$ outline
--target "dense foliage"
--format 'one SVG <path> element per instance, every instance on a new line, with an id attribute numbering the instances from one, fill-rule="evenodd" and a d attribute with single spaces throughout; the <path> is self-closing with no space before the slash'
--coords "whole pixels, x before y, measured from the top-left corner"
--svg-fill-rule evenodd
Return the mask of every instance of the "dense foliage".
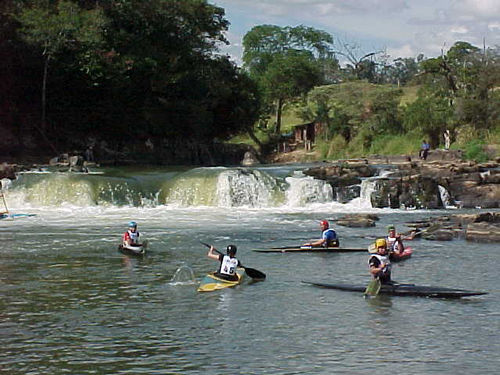
<path id="1" fill-rule="evenodd" d="M 201 0 L 157 0 L 43 1 L 22 1 L 10 0 L 2 4 L 2 33 L 8 35 L 8 39 L 3 41 L 0 50 L 3 58 L 0 81 L 7 81 L 1 104 L 6 121 L 2 121 L 2 130 L 17 151 L 27 144 L 26 134 L 30 134 L 43 147 L 59 151 L 85 148 L 88 142 L 105 140 L 109 150 L 121 151 L 126 145 L 129 149 L 148 140 L 154 144 L 209 143 L 216 139 L 224 140 L 251 127 L 258 115 L 259 104 L 257 91 L 252 80 L 226 57 L 218 54 L 218 45 L 225 42 L 224 33 L 230 24 L 224 17 L 224 10 Z"/>
<path id="2" fill-rule="evenodd" d="M 287 27 L 260 25 L 250 30 L 243 39 L 243 67 L 239 68 L 219 51 L 229 24 L 222 9 L 204 0 L 6 0 L 0 2 L 0 132 L 0 153 L 16 158 L 28 150 L 45 155 L 84 149 L 91 144 L 99 144 L 110 153 L 137 155 L 154 152 L 165 156 L 163 162 L 200 162 L 191 155 L 207 152 L 209 146 L 246 132 L 263 151 L 273 149 L 282 132 L 283 112 L 292 107 L 299 121 L 320 123 L 322 130 L 316 140 L 325 158 L 388 151 L 400 152 L 401 147 L 419 143 L 424 136 L 434 148 L 443 142 L 443 133 L 449 129 L 453 142 L 465 145 L 472 139 L 498 140 L 500 129 L 500 50 L 496 48 L 480 48 L 459 40 L 439 57 L 396 58 L 392 60 L 380 50 L 360 54 L 347 44 L 336 44 L 332 35 L 307 26 Z M 270 121 L 271 113 L 276 117 L 268 133 L 268 148 L 254 133 Z M 475 143 L 469 152 L 475 159 L 483 143 Z M 410 101 L 405 93 L 413 86 L 415 95 Z M 348 62 L 341 68 L 338 57 L 347 58 Z M 174 158 L 184 151 L 184 159 Z"/>

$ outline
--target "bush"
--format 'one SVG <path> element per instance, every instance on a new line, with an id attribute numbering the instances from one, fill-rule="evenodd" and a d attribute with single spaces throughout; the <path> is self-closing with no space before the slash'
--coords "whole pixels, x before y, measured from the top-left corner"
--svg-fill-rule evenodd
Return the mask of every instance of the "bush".
<path id="1" fill-rule="evenodd" d="M 479 163 L 482 162 L 489 160 L 489 155 L 485 152 L 484 147 L 484 143 L 481 141 L 477 140 L 473 140 L 465 146 L 465 151 L 464 156 L 466 160 L 473 160 Z"/>
<path id="2" fill-rule="evenodd" d="M 320 154 L 322 159 L 329 159 L 329 160 L 347 158 L 346 147 L 347 144 L 345 140 L 341 135 L 337 135 L 330 141 L 326 142 L 321 140 L 316 143 L 316 147 Z"/>
<path id="3" fill-rule="evenodd" d="M 369 151 L 370 154 L 395 155 L 406 155 L 418 152 L 421 142 L 422 134 L 408 133 L 403 135 L 390 135 L 380 136 L 375 139 L 372 144 Z"/>

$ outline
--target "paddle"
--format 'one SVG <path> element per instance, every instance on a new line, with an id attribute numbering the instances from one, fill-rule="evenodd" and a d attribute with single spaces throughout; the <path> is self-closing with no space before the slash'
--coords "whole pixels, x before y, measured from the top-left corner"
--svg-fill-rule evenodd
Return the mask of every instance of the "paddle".
<path id="1" fill-rule="evenodd" d="M 265 279 L 266 275 L 262 272 L 258 270 L 252 268 L 244 267 L 240 262 L 240 267 L 244 269 L 246 274 L 250 277 L 254 279 Z M 212 246 L 208 244 L 201 241 L 199 242 L 209 248 Z M 214 251 L 221 255 L 225 255 L 222 253 L 214 248 Z"/>
<path id="2" fill-rule="evenodd" d="M 367 286 L 365 290 L 364 295 L 373 296 L 377 296 L 379 292 L 381 287 L 381 283 L 379 279 L 377 278 L 373 278 Z"/>
<path id="3" fill-rule="evenodd" d="M 0 194 L 2 198 L 4 204 L 5 210 L 5 212 L 0 212 L 1 216 L 2 215 L 4 214 L 8 216 L 9 214 L 9 212 L 6 202 L 4 195 L 5 194 L 1 191 L 0 190 Z"/>

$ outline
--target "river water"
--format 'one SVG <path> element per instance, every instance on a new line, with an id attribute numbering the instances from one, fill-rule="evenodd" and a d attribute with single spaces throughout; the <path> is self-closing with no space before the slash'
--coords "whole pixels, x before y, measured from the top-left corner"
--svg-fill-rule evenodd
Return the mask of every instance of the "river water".
<path id="1" fill-rule="evenodd" d="M 393 267 L 393 278 L 397 281 L 487 291 L 488 295 L 457 300 L 380 296 L 367 300 L 357 293 L 320 289 L 301 283 L 303 279 L 329 282 L 368 283 L 367 253 L 339 254 L 261 254 L 251 249 L 292 245 L 319 237 L 319 219 L 335 219 L 347 213 L 376 213 L 381 219 L 374 228 L 335 227 L 345 247 L 368 247 L 372 238 L 385 234 L 385 226 L 395 223 L 400 231 L 407 230 L 405 222 L 441 215 L 451 211 L 409 211 L 372 208 L 362 197 L 344 205 L 333 201 L 330 187 L 295 172 L 300 166 L 274 167 L 250 170 L 211 168 L 188 170 L 146 170 L 114 169 L 88 175 L 53 173 L 24 174 L 9 186 L 5 194 L 11 213 L 34 213 L 34 217 L 0 220 L 0 296 L 0 373 L 17 374 L 364 374 L 383 373 L 420 374 L 496 374 L 500 364 L 500 302 L 498 296 L 500 253 L 497 245 L 472 243 L 459 239 L 449 242 L 413 240 L 414 257 Z M 245 265 L 267 273 L 265 282 L 245 282 L 237 288 L 202 294 L 196 291 L 199 280 L 218 265 L 206 257 L 207 250 L 199 241 L 210 242 L 220 249 L 231 243 L 238 245 L 238 257 Z M 137 221 L 143 237 L 149 241 L 149 255 L 142 260 L 118 253 L 117 246 L 129 220 Z"/>

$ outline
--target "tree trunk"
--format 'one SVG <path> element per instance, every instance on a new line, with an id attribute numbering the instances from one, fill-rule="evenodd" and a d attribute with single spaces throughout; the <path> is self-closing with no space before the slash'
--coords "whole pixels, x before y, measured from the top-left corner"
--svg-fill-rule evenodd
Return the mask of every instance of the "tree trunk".
<path id="1" fill-rule="evenodd" d="M 281 124 L 282 114 L 283 100 L 282 98 L 278 98 L 276 105 L 276 123 L 275 134 L 279 135 L 281 131 Z"/>
<path id="2" fill-rule="evenodd" d="M 247 132 L 252 140 L 257 144 L 259 148 L 259 152 L 262 152 L 263 145 L 262 144 L 258 138 L 256 136 L 251 127 L 248 127 Z"/>
<path id="3" fill-rule="evenodd" d="M 47 129 L 46 122 L 46 91 L 48 71 L 48 67 L 50 56 L 47 56 L 45 60 L 43 76 L 42 89 L 42 106 L 41 125 L 40 127 L 36 126 L 43 138 L 47 143 L 52 150 L 57 154 L 59 154 L 57 148 L 49 140 L 46 134 Z"/>
<path id="4" fill-rule="evenodd" d="M 44 132 L 46 129 L 46 91 L 47 81 L 48 71 L 48 67 L 50 56 L 47 56 L 45 60 L 43 76 L 42 89 L 42 99 L 41 97 L 42 105 L 41 126 L 41 128 Z"/>

